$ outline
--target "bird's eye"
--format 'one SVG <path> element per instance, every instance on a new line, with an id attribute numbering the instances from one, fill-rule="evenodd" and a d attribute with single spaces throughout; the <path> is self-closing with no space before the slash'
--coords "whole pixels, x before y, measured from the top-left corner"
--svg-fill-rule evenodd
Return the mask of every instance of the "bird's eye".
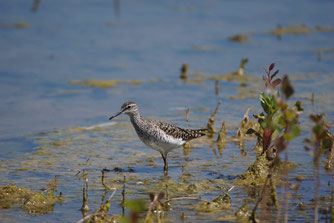
<path id="1" fill-rule="evenodd" d="M 126 108 L 126 109 L 130 109 L 131 107 L 129 104 Z"/>

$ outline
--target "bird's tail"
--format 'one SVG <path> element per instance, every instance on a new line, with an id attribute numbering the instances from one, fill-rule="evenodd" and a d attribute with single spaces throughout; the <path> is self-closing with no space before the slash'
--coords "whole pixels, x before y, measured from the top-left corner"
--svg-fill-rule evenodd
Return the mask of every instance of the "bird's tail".
<path id="1" fill-rule="evenodd" d="M 200 137 L 206 135 L 205 132 L 206 131 L 208 130 L 206 129 L 186 129 L 186 130 L 188 133 L 188 140 Z"/>

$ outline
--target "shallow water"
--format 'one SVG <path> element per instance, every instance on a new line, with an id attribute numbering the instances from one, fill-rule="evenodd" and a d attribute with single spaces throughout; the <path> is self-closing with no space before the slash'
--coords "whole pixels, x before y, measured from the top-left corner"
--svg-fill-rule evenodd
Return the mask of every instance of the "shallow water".
<path id="1" fill-rule="evenodd" d="M 247 108 L 251 108 L 250 114 L 256 114 L 261 110 L 257 96 L 264 88 L 261 76 L 264 68 L 274 61 L 280 71 L 279 75 L 289 74 L 296 93 L 292 99 L 302 101 L 305 111 L 301 116 L 302 135 L 289 145 L 289 160 L 298 163 L 297 167 L 289 172 L 292 184 L 296 176 L 303 175 L 305 179 L 300 185 L 299 198 L 290 202 L 289 217 L 302 222 L 313 217 L 312 208 L 298 212 L 296 206 L 300 201 L 309 204 L 314 196 L 313 168 L 312 157 L 304 151 L 303 139 L 310 136 L 311 122 L 307 119 L 310 113 L 326 113 L 330 126 L 334 124 L 333 78 L 334 44 L 334 31 L 319 31 L 316 27 L 334 27 L 333 11 L 334 5 L 333 1 L 278 1 L 186 1 L 121 1 L 118 9 L 115 1 L 94 2 L 84 1 L 43 1 L 33 10 L 33 1 L 13 1 L 0 3 L 0 161 L 0 186 L 14 184 L 39 191 L 58 173 L 58 190 L 67 199 L 61 204 L 56 204 L 53 212 L 40 216 L 30 216 L 20 209 L 10 209 L 0 210 L 0 221 L 17 222 L 27 222 L 33 220 L 55 222 L 71 222 L 79 220 L 82 216 L 80 211 L 82 195 L 83 180 L 76 176 L 78 171 L 86 170 L 89 181 L 89 205 L 92 211 L 99 206 L 104 190 L 100 183 L 101 169 L 122 168 L 125 172 L 107 172 L 106 177 L 111 185 L 122 186 L 123 175 L 127 175 L 128 198 L 148 198 L 148 192 L 159 192 L 165 188 L 154 184 L 167 180 L 162 178 L 162 161 L 158 153 L 145 147 L 137 138 L 126 116 L 108 122 L 108 118 L 118 110 L 124 101 L 129 100 L 137 102 L 144 116 L 167 121 L 185 127 L 185 110 L 190 107 L 189 128 L 197 128 L 205 126 L 218 101 L 223 101 L 214 121 L 217 130 L 225 120 L 229 137 L 233 136 Z M 169 154 L 169 175 L 171 182 L 186 183 L 206 181 L 217 190 L 205 188 L 193 194 L 207 200 L 211 200 L 232 185 L 231 179 L 245 171 L 255 158 L 254 139 L 245 142 L 243 154 L 235 143 L 228 143 L 221 155 L 206 142 L 194 141 L 195 146 L 187 157 L 181 148 Z M 234 188 L 231 192 L 232 206 L 229 210 L 209 215 L 197 212 L 189 207 L 194 201 L 173 202 L 167 218 L 178 222 L 183 211 L 186 216 L 185 222 L 215 221 L 220 217 L 234 213 L 248 195 L 244 188 Z M 247 88 L 242 88 L 239 81 L 219 81 L 219 94 L 215 96 L 215 81 L 203 78 L 198 81 L 183 82 L 179 79 L 181 64 L 189 63 L 190 80 L 198 74 L 213 75 L 235 72 L 238 68 L 241 58 L 249 58 L 246 66 Z M 122 83 L 112 88 L 93 88 L 71 84 L 86 79 L 135 81 L 142 81 L 137 85 Z M 309 29 L 309 34 L 292 34 L 282 35 L 280 40 L 268 32 L 276 28 L 279 23 L 284 27 L 303 24 Z M 327 173 L 321 168 L 321 196 L 329 196 L 328 182 L 332 182 L 331 173 Z M 110 213 L 121 214 L 121 189 L 117 189 Z M 228 38 L 238 34 L 245 34 L 250 40 L 246 43 L 231 42 Z M 169 197 L 190 195 L 169 189 Z M 310 100 L 313 92 L 316 98 L 313 106 Z M 93 126 L 115 123 L 97 128 Z M 147 158 L 153 158 L 154 166 Z"/>

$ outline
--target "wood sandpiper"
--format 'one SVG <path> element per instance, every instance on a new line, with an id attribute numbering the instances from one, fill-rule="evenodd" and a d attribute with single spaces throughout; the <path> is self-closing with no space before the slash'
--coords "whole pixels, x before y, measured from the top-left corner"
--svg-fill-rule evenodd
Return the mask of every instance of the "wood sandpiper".
<path id="1" fill-rule="evenodd" d="M 160 152 L 162 157 L 164 161 L 164 174 L 166 175 L 168 170 L 167 157 L 168 152 L 169 152 L 175 148 L 183 146 L 184 144 L 192 139 L 200 137 L 205 135 L 204 131 L 207 129 L 199 129 L 193 130 L 189 129 L 185 129 L 163 122 L 157 120 L 153 120 L 147 119 L 140 115 L 138 107 L 134 102 L 129 101 L 124 103 L 121 107 L 121 111 L 108 119 L 110 120 L 122 114 L 127 114 L 130 118 L 130 120 L 138 136 L 143 143 L 147 146 L 151 148 Z"/>

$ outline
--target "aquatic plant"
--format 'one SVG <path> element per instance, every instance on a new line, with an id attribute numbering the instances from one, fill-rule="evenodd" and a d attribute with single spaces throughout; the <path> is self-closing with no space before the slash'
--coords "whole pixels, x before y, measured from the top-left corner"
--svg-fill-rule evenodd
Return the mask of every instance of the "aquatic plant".
<path id="1" fill-rule="evenodd" d="M 278 74 L 279 70 L 277 70 L 272 74 L 271 74 L 276 64 L 272 63 L 268 70 L 263 68 L 267 76 L 263 75 L 263 79 L 265 83 L 266 93 L 262 92 L 259 97 L 263 111 L 263 112 L 258 115 L 254 115 L 260 125 L 260 131 L 257 131 L 251 128 L 245 134 L 255 134 L 261 142 L 257 144 L 262 145 L 262 153 L 270 163 L 266 165 L 267 167 L 264 182 L 260 196 L 255 205 L 250 218 L 252 221 L 256 221 L 255 213 L 259 204 L 264 198 L 269 186 L 272 192 L 270 196 L 272 199 L 274 205 L 277 205 L 277 201 L 274 182 L 272 178 L 273 174 L 278 166 L 280 165 L 280 153 L 286 150 L 285 155 L 285 161 L 283 164 L 283 178 L 286 179 L 288 169 L 287 165 L 288 157 L 288 143 L 300 134 L 301 129 L 299 125 L 299 114 L 302 110 L 301 103 L 297 101 L 294 106 L 289 106 L 286 101 L 293 95 L 294 91 L 287 75 L 284 76 L 282 81 L 280 78 L 274 79 L 274 77 Z M 258 163 L 258 158 L 253 165 L 247 170 L 252 173 L 253 166 Z M 285 207 L 288 207 L 288 198 L 285 197 Z M 274 89 L 281 83 L 281 87 L 280 91 Z M 286 186 L 283 182 L 282 191 L 285 192 Z M 280 210 L 278 210 L 277 219 L 280 217 Z M 285 100 L 280 96 L 280 92 L 284 95 Z M 285 211 L 285 218 L 287 218 L 287 211 Z"/>
<path id="2" fill-rule="evenodd" d="M 276 70 L 271 76 L 271 72 L 274 68 L 275 64 L 274 63 L 270 65 L 268 70 L 263 68 L 267 76 L 263 75 L 263 80 L 264 80 L 267 93 L 262 92 L 259 97 L 263 111 L 263 112 L 258 115 L 253 115 L 258 121 L 262 131 L 256 131 L 253 129 L 249 129 L 246 134 L 252 134 L 261 135 L 262 147 L 263 148 L 262 153 L 267 153 L 269 159 L 270 152 L 274 153 L 273 155 L 284 150 L 285 148 L 284 144 L 296 137 L 299 136 L 301 129 L 298 123 L 299 113 L 303 110 L 301 106 L 301 102 L 297 101 L 293 107 L 289 107 L 286 101 L 280 96 L 280 92 L 274 89 L 282 82 L 281 91 L 287 100 L 294 94 L 294 90 L 290 83 L 289 79 L 286 74 L 283 78 L 283 82 L 280 78 L 274 79 L 274 78 L 280 70 Z"/>
<path id="3" fill-rule="evenodd" d="M 14 185 L 7 185 L 0 188 L 0 209 L 8 209 L 14 207 L 19 207 L 23 209 L 27 214 L 34 215 L 43 215 L 53 211 L 55 204 L 62 202 L 64 199 L 61 192 L 57 197 L 54 193 L 57 188 L 57 182 L 58 176 L 56 175 L 54 179 L 47 185 L 47 190 L 40 192 L 34 191 L 28 188 L 21 187 Z"/>

